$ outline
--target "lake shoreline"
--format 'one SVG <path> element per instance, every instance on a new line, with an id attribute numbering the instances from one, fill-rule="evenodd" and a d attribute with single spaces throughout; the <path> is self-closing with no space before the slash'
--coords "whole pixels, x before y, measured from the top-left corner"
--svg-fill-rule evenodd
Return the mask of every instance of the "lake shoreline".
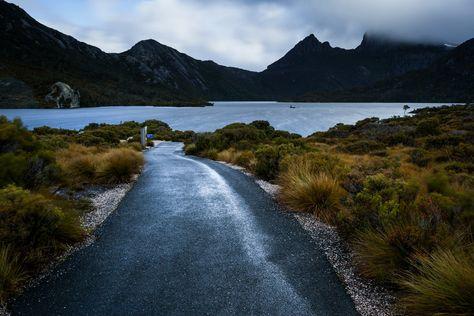
<path id="1" fill-rule="evenodd" d="M 214 106 L 202 107 L 164 107 L 142 106 L 119 106 L 67 109 L 0 109 L 0 115 L 6 115 L 10 120 L 19 117 L 30 130 L 37 127 L 46 126 L 57 128 L 80 130 L 91 123 L 119 124 L 125 121 L 143 122 L 150 119 L 157 119 L 166 123 L 176 130 L 192 130 L 196 132 L 211 132 L 228 124 L 238 122 L 249 123 L 255 120 L 265 120 L 270 122 L 275 128 L 306 136 L 318 131 L 326 130 L 338 123 L 351 124 L 368 117 L 388 118 L 394 116 L 404 116 L 403 103 L 305 103 L 255 102 L 242 102 L 238 101 L 226 102 L 215 101 Z M 428 106 L 440 106 L 444 104 L 408 104 L 411 110 Z"/>

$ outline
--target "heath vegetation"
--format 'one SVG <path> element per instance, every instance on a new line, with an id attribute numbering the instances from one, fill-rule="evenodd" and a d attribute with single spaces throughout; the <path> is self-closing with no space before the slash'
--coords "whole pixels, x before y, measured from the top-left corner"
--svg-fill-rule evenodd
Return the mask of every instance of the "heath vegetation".
<path id="1" fill-rule="evenodd" d="M 368 118 L 351 125 L 339 124 L 325 132 L 317 132 L 305 138 L 298 135 L 276 130 L 263 120 L 248 124 L 234 123 L 212 133 L 197 133 L 186 146 L 186 153 L 225 161 L 245 167 L 260 177 L 280 185 L 279 200 L 294 211 L 312 213 L 323 221 L 335 226 L 352 247 L 357 266 L 361 274 L 395 290 L 400 296 L 400 310 L 407 314 L 474 315 L 473 225 L 474 220 L 474 105 L 457 105 L 416 110 L 409 116 L 386 119 Z"/>
<path id="2" fill-rule="evenodd" d="M 11 295 L 16 293 L 27 280 L 42 270 L 45 266 L 72 246 L 85 238 L 88 232 L 83 229 L 79 217 L 90 210 L 90 203 L 84 200 L 77 199 L 75 192 L 91 186 L 106 186 L 129 182 L 135 174 L 139 173 L 144 161 L 140 146 L 138 142 L 140 129 L 144 125 L 148 125 L 148 133 L 153 134 L 158 139 L 183 141 L 192 137 L 193 133 L 173 131 L 163 122 L 152 120 L 143 123 L 127 122 L 118 125 L 100 124 L 90 124 L 80 131 L 41 127 L 29 132 L 19 119 L 10 120 L 0 115 L 0 303 L 4 303 Z"/>

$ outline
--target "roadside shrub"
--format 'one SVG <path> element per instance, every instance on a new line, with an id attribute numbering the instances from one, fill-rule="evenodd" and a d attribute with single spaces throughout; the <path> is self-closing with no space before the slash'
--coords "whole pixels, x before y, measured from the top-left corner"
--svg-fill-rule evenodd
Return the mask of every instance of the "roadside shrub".
<path id="1" fill-rule="evenodd" d="M 77 217 L 77 213 L 73 210 L 65 210 L 58 206 L 54 199 L 38 193 L 34 193 L 12 185 L 0 190 L 0 212 L 2 215 L 0 218 L 0 240 L 6 244 L 11 246 L 11 251 L 21 255 L 30 267 L 34 267 L 44 262 L 51 256 L 53 256 L 64 250 L 67 245 L 74 243 L 82 239 L 84 234 Z"/>
<path id="2" fill-rule="evenodd" d="M 53 153 L 45 151 L 40 151 L 32 153 L 27 153 L 23 152 L 19 153 L 12 153 L 0 154 L 0 188 L 9 184 L 14 184 L 29 188 L 38 188 L 42 186 L 52 185 L 58 181 L 60 176 L 60 172 L 59 168 L 56 164 Z"/>
<path id="3" fill-rule="evenodd" d="M 255 167 L 255 171 L 256 175 L 263 178 L 267 180 L 271 180 L 275 179 L 278 173 L 279 169 L 280 155 L 277 147 L 268 145 L 264 145 L 259 148 L 255 153 L 257 161 Z"/>
<path id="4" fill-rule="evenodd" d="M 252 151 L 247 150 L 239 153 L 240 154 L 236 157 L 235 162 L 238 165 L 246 168 L 250 170 L 252 170 L 254 168 L 256 161 L 255 155 L 254 155 Z"/>
<path id="5" fill-rule="evenodd" d="M 196 155 L 198 152 L 196 144 L 192 143 L 190 144 L 189 144 L 184 147 L 184 151 L 186 155 Z"/>
<path id="6" fill-rule="evenodd" d="M 110 184 L 124 183 L 130 181 L 132 176 L 138 173 L 144 162 L 143 154 L 132 149 L 126 148 L 117 148 L 115 149 L 111 149 L 100 156 L 97 171 L 98 179 L 101 183 Z"/>
<path id="7" fill-rule="evenodd" d="M 0 304 L 6 303 L 7 297 L 12 294 L 18 291 L 20 284 L 24 279 L 24 275 L 21 268 L 21 264 L 17 255 L 13 254 L 9 246 L 0 245 Z"/>
<path id="8" fill-rule="evenodd" d="M 460 251 L 456 252 L 449 250 L 439 251 L 429 256 L 418 256 L 414 262 L 414 266 L 417 266 L 416 271 L 405 274 L 399 280 L 399 284 L 403 287 L 407 294 L 402 298 L 401 303 L 407 313 L 415 315 L 474 315 L 474 259 L 471 246 L 471 253 L 465 253 Z"/>

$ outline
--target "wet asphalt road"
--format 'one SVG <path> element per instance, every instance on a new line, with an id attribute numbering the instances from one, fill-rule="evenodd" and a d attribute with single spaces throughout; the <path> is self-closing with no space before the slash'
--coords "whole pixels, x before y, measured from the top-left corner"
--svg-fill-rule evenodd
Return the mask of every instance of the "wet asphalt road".
<path id="1" fill-rule="evenodd" d="M 127 195 L 118 208 L 97 231 L 97 241 L 71 256 L 35 287 L 31 288 L 11 305 L 13 314 L 30 315 L 131 315 L 207 314 L 328 315 L 356 315 L 353 304 L 323 254 L 291 215 L 280 211 L 272 199 L 249 178 L 237 171 L 212 161 L 183 156 L 180 143 L 162 143 L 156 148 L 146 153 L 147 164 L 143 173 L 134 187 Z"/>

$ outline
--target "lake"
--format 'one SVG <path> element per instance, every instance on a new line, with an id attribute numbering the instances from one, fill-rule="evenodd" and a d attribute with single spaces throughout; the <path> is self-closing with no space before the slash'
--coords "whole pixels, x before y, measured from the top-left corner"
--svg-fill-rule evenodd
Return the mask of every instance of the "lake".
<path id="1" fill-rule="evenodd" d="M 33 128 L 45 125 L 58 128 L 79 129 L 90 123 L 118 123 L 132 120 L 140 122 L 149 119 L 157 119 L 168 123 L 172 128 L 180 130 L 211 131 L 234 122 L 243 122 L 247 123 L 256 120 L 268 120 L 275 128 L 293 132 L 306 136 L 316 131 L 326 130 L 338 123 L 344 123 L 349 124 L 368 117 L 388 118 L 396 115 L 400 116 L 404 114 L 402 108 L 405 103 L 288 103 L 266 102 L 216 102 L 213 107 L 164 107 L 142 106 L 122 106 L 87 108 L 71 109 L 0 109 L 0 115 L 5 115 L 9 118 L 20 117 L 28 128 Z M 409 104 L 410 110 L 428 106 L 439 106 L 440 104 Z M 290 108 L 291 104 L 297 108 Z"/>

